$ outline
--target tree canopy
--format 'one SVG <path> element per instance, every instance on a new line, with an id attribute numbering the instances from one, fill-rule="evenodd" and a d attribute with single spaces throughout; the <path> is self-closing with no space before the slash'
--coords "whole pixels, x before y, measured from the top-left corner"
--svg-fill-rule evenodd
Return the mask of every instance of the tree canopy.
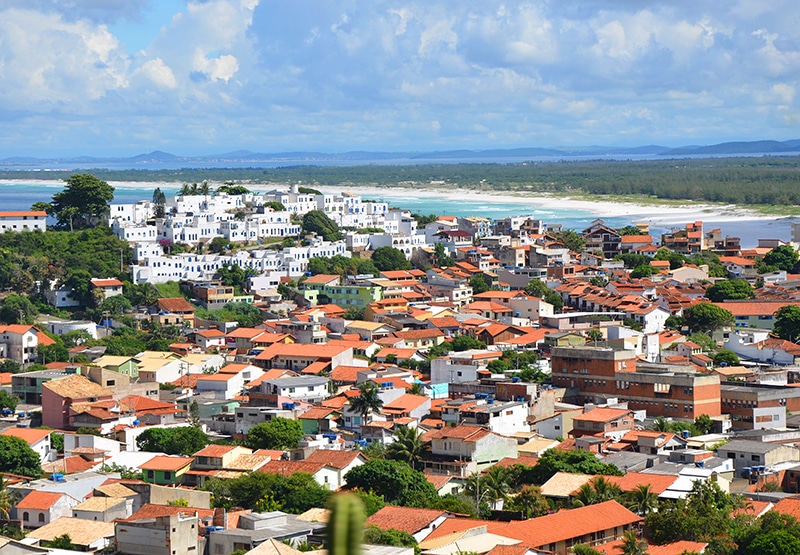
<path id="1" fill-rule="evenodd" d="M 388 246 L 383 246 L 375 250 L 372 256 L 372 260 L 376 268 L 381 271 L 409 270 L 413 267 L 402 251 L 394 247 Z"/>
<path id="2" fill-rule="evenodd" d="M 50 212 L 57 218 L 59 227 L 67 227 L 71 230 L 75 228 L 95 227 L 109 211 L 109 203 L 114 199 L 114 188 L 107 183 L 88 173 L 74 174 L 64 181 L 68 184 L 65 189 L 52 196 Z"/>
<path id="3" fill-rule="evenodd" d="M 205 447 L 208 443 L 208 435 L 198 428 L 187 426 L 170 428 L 149 428 L 139 435 L 136 441 L 140 450 L 151 452 L 161 452 L 171 455 L 181 455 L 190 456 Z"/>
<path id="4" fill-rule="evenodd" d="M 722 326 L 732 324 L 734 320 L 733 314 L 729 311 L 721 307 L 708 302 L 703 302 L 684 309 L 683 314 L 685 325 L 687 325 L 692 332 L 710 332 Z"/>
<path id="5" fill-rule="evenodd" d="M 541 485 L 558 472 L 563 472 L 583 474 L 596 474 L 618 476 L 622 474 L 617 467 L 611 464 L 601 462 L 590 452 L 576 449 L 565 451 L 553 449 L 545 451 L 530 472 L 530 477 L 534 483 Z"/>
<path id="6" fill-rule="evenodd" d="M 327 241 L 337 241 L 341 239 L 341 234 L 338 225 L 322 211 L 318 210 L 313 210 L 306 213 L 303 218 L 302 225 L 302 229 L 304 233 L 315 233 Z"/>
<path id="7" fill-rule="evenodd" d="M 42 475 L 42 471 L 39 454 L 34 451 L 23 439 L 12 436 L 0 436 L 0 472 L 26 476 L 34 478 L 38 478 Z"/>
<path id="8" fill-rule="evenodd" d="M 728 299 L 741 300 L 751 298 L 755 296 L 752 285 L 745 280 L 736 279 L 720 281 L 707 289 L 705 295 L 708 299 L 714 302 L 721 302 Z"/>
<path id="9" fill-rule="evenodd" d="M 406 462 L 390 460 L 369 460 L 364 464 L 354 468 L 344 476 L 349 488 L 355 488 L 372 492 L 383 497 L 387 503 L 413 507 L 430 507 L 438 500 L 438 494 L 435 488 L 426 478 L 423 473 L 412 469 Z"/>
<path id="10" fill-rule="evenodd" d="M 780 308 L 774 315 L 775 319 L 773 328 L 773 332 L 781 338 L 792 341 L 796 341 L 800 336 L 800 306 L 787 305 Z"/>
<path id="11" fill-rule="evenodd" d="M 248 431 L 247 438 L 247 446 L 253 449 L 296 449 L 303 436 L 302 423 L 298 420 L 291 419 L 280 417 L 276 417 L 267 422 L 263 422 L 254 426 Z"/>

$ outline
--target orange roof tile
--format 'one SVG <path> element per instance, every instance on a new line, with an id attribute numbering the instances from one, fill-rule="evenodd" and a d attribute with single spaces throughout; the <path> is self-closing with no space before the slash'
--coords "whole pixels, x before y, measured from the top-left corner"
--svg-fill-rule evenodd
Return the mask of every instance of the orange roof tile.
<path id="1" fill-rule="evenodd" d="M 177 471 L 190 465 L 195 460 L 191 457 L 175 456 L 165 456 L 162 455 L 154 457 L 144 464 L 140 466 L 140 469 L 145 470 L 154 470 Z"/>
<path id="2" fill-rule="evenodd" d="M 50 435 L 52 430 L 47 430 L 31 428 L 15 428 L 9 428 L 3 431 L 0 435 L 17 437 L 23 440 L 30 445 L 37 443 Z"/>
<path id="3" fill-rule="evenodd" d="M 214 516 L 214 509 L 209 509 L 166 505 L 150 504 L 144 504 L 138 511 L 125 520 L 130 521 L 154 519 L 158 517 L 165 516 L 185 514 L 196 514 L 201 519 Z"/>
<path id="4" fill-rule="evenodd" d="M 33 491 L 25 496 L 16 506 L 17 509 L 39 510 L 48 510 L 59 500 L 67 494 L 62 493 L 39 491 Z"/>
<path id="5" fill-rule="evenodd" d="M 365 460 L 363 455 L 359 451 L 329 450 L 318 449 L 306 457 L 305 461 L 311 463 L 322 463 L 326 465 L 340 470 L 345 468 L 360 457 Z"/>
<path id="6" fill-rule="evenodd" d="M 393 529 L 413 534 L 427 527 L 434 521 L 442 516 L 447 514 L 445 511 L 433 509 L 425 509 L 387 505 L 372 515 L 367 520 L 367 525 L 372 525 L 385 530 Z"/>
<path id="7" fill-rule="evenodd" d="M 636 490 L 638 485 L 649 485 L 652 492 L 659 495 L 668 489 L 676 480 L 678 476 L 653 474 L 649 474 L 634 472 L 629 472 L 623 476 L 611 476 L 605 477 L 611 482 L 620 487 L 623 491 L 628 492 Z"/>
<path id="8" fill-rule="evenodd" d="M 606 530 L 641 522 L 642 518 L 630 511 L 614 500 L 570 510 L 562 510 L 556 513 L 532 519 L 510 523 L 491 523 L 488 528 L 489 532 L 515 539 L 519 539 L 526 545 L 536 548 L 552 543 L 556 543 L 573 538 L 578 538 L 599 531 Z"/>

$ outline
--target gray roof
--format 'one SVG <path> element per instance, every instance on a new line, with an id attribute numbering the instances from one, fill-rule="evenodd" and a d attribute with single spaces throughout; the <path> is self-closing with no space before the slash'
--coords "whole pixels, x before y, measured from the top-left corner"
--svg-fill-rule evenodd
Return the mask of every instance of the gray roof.
<path id="1" fill-rule="evenodd" d="M 727 452 L 740 452 L 749 453 L 766 454 L 774 450 L 785 446 L 781 444 L 774 444 L 757 441 L 741 440 L 733 440 L 728 443 L 720 447 L 719 450 Z"/>
<path id="2" fill-rule="evenodd" d="M 239 528 L 217 531 L 212 534 L 244 538 L 249 538 L 255 545 L 272 538 L 280 540 L 300 536 L 313 534 L 324 529 L 327 524 L 318 522 L 308 522 L 297 519 L 297 515 L 286 514 L 285 522 L 279 521 L 274 521 L 267 527 L 252 530 Z M 256 513 L 240 516 L 240 519 L 251 520 L 268 519 L 282 513 L 276 511 L 268 513 Z"/>
<path id="3" fill-rule="evenodd" d="M 286 377 L 273 380 L 265 380 L 261 383 L 268 383 L 268 384 L 280 387 L 291 387 L 321 385 L 328 383 L 329 379 L 324 377 L 316 376 L 299 376 L 295 377 Z"/>

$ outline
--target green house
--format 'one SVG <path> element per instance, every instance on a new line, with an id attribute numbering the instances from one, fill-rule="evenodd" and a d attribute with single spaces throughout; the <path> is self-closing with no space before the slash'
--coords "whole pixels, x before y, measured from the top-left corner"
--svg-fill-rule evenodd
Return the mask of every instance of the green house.
<path id="1" fill-rule="evenodd" d="M 140 467 L 143 473 L 143 478 L 146 482 L 159 485 L 177 485 L 181 483 L 183 476 L 189 469 L 194 459 L 191 457 L 158 455 L 154 457 L 149 461 Z"/>
<path id="2" fill-rule="evenodd" d="M 109 370 L 114 371 L 127 376 L 133 379 L 137 378 L 139 373 L 139 360 L 133 357 L 108 355 L 105 355 L 95 360 L 93 364 Z"/>

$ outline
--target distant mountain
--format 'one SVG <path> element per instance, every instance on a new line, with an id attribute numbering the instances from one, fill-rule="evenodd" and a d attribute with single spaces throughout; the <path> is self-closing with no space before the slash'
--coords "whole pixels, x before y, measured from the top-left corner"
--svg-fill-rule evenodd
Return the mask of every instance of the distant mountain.
<path id="1" fill-rule="evenodd" d="M 507 149 L 430 151 L 420 152 L 353 151 L 341 153 L 329 153 L 310 151 L 294 151 L 274 153 L 261 153 L 248 150 L 237 150 L 225 153 L 196 156 L 181 156 L 158 150 L 129 157 L 110 157 L 104 158 L 87 156 L 48 159 L 20 156 L 1 159 L 0 165 L 25 167 L 29 166 L 44 167 L 48 165 L 78 168 L 101 167 L 105 164 L 124 165 L 146 169 L 148 165 L 168 164 L 208 164 L 222 167 L 227 162 L 240 164 L 253 163 L 266 163 L 281 164 L 347 161 L 368 163 L 373 162 L 444 160 L 467 162 L 471 160 L 487 160 L 551 158 L 626 156 L 742 155 L 800 152 L 800 139 L 782 141 L 767 140 L 744 142 L 729 142 L 712 145 L 689 145 L 676 148 L 653 145 L 630 147 L 617 147 L 598 145 L 545 148 L 533 147 Z"/>
<path id="2" fill-rule="evenodd" d="M 793 152 L 800 148 L 800 140 L 794 140 L 781 142 L 770 140 L 763 140 L 761 141 L 739 142 L 727 142 L 709 146 L 689 147 L 683 147 L 671 149 L 661 154 L 668 156 L 679 155 L 708 155 L 731 154 L 749 154 Z"/>

